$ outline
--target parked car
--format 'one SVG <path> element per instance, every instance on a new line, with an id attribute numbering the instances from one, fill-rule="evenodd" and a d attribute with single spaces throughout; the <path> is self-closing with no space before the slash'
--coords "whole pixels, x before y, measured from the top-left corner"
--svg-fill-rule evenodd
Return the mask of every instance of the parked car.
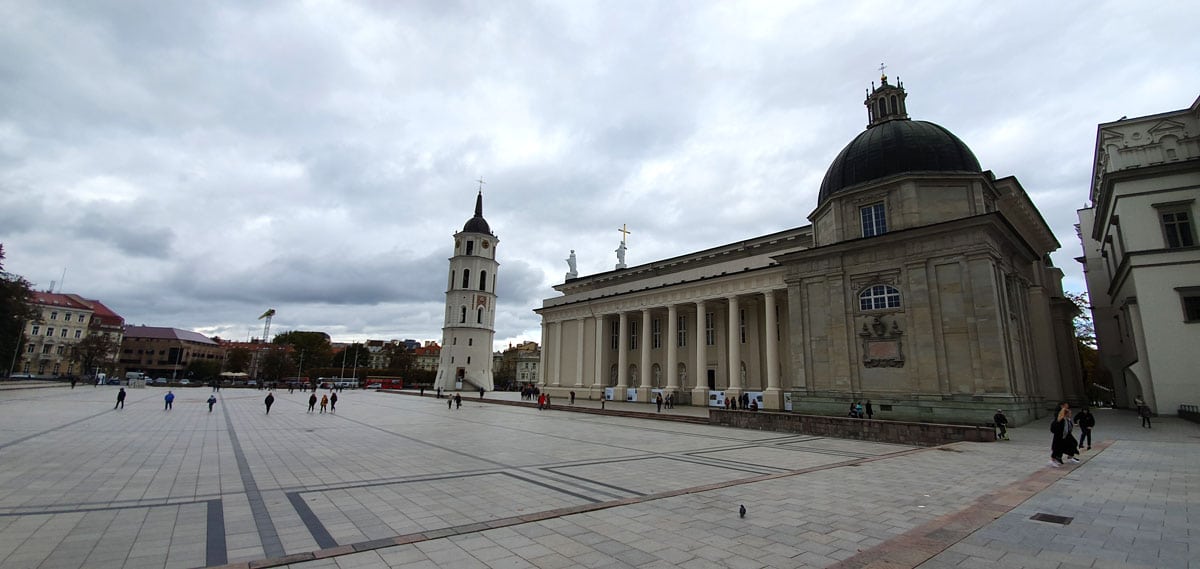
<path id="1" fill-rule="evenodd" d="M 246 386 L 249 387 L 257 387 L 258 384 L 256 380 L 250 380 L 246 382 Z"/>
<path id="2" fill-rule="evenodd" d="M 179 381 L 179 385 L 183 386 L 187 386 L 191 384 L 189 380 L 185 378 L 186 379 L 182 379 Z"/>
<path id="3" fill-rule="evenodd" d="M 115 378 L 108 378 L 105 380 L 105 384 L 108 385 L 121 385 L 121 380 L 118 378 L 113 377 Z"/>
<path id="4" fill-rule="evenodd" d="M 161 377 L 154 379 L 154 383 L 157 385 L 166 385 L 169 381 L 165 378 Z"/>

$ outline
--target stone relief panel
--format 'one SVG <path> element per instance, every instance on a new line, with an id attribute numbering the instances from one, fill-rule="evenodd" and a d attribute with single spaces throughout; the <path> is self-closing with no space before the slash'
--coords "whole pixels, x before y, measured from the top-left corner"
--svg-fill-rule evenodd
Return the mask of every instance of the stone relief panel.
<path id="1" fill-rule="evenodd" d="M 865 317 L 860 319 L 861 325 L 859 335 L 862 342 L 863 365 L 868 368 L 883 367 L 904 367 L 903 339 L 903 332 L 900 328 L 897 319 L 893 316 L 878 315 Z"/>

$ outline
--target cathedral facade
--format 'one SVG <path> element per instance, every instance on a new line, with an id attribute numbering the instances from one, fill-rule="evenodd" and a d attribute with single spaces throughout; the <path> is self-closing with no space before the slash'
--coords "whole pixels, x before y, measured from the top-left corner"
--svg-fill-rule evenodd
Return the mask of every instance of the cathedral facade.
<path id="1" fill-rule="evenodd" d="M 537 311 L 542 317 L 544 388 L 553 393 L 649 402 L 661 392 L 696 405 L 710 405 L 748 393 L 767 409 L 819 414 L 845 414 L 853 402 L 871 400 L 880 419 L 985 423 L 1000 408 L 1017 424 L 1042 415 L 1058 401 L 1083 397 L 1072 324 L 1076 306 L 1063 296 L 1060 272 L 1048 257 L 1060 245 L 1018 181 L 983 170 L 969 148 L 943 126 L 908 118 L 905 89 L 883 79 L 866 97 L 869 126 L 845 147 L 828 169 L 808 225 L 655 262 L 567 280 Z"/>

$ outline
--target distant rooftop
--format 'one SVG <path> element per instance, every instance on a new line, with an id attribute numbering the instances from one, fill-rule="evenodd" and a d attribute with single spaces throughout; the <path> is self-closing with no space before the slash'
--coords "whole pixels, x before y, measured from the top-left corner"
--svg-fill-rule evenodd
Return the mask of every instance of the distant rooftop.
<path id="1" fill-rule="evenodd" d="M 133 339 L 139 338 L 154 339 L 176 340 L 213 345 L 219 345 L 215 341 L 203 335 L 196 332 L 166 327 L 138 326 L 127 326 L 125 332 L 125 337 Z"/>

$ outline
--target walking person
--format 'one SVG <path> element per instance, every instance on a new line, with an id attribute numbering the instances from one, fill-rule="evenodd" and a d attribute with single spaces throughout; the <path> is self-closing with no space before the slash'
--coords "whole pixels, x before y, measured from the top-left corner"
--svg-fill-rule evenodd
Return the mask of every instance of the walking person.
<path id="1" fill-rule="evenodd" d="M 320 413 L 326 413 L 329 400 L 328 396 L 323 394 L 320 401 Z"/>
<path id="2" fill-rule="evenodd" d="M 462 401 L 461 394 L 456 393 L 453 399 L 456 407 L 454 408 L 459 409 L 461 408 Z"/>
<path id="3" fill-rule="evenodd" d="M 330 395 L 330 409 L 331 413 L 336 411 L 336 405 L 338 398 L 337 392 Z"/>
<path id="4" fill-rule="evenodd" d="M 1135 400 L 1138 415 L 1142 420 L 1141 426 L 1145 428 L 1152 428 L 1151 423 L 1151 410 L 1140 397 Z"/>
<path id="5" fill-rule="evenodd" d="M 1074 420 L 1080 429 L 1080 434 L 1078 442 L 1079 449 L 1083 449 L 1086 441 L 1086 449 L 1091 451 L 1092 445 L 1092 429 L 1095 424 L 1095 418 L 1088 407 L 1084 407 Z"/>
<path id="6" fill-rule="evenodd" d="M 870 400 L 868 398 L 865 405 L 866 419 L 871 420 L 873 416 L 873 408 Z"/>
<path id="7" fill-rule="evenodd" d="M 167 391 L 169 392 L 164 396 L 164 400 L 165 404 L 164 411 L 168 411 L 172 409 L 173 401 L 175 399 L 175 395 L 171 391 Z"/>
<path id="8" fill-rule="evenodd" d="M 1052 433 L 1051 458 L 1048 466 L 1058 468 L 1064 464 L 1064 454 L 1069 456 L 1072 462 L 1080 462 L 1072 456 L 1077 452 L 1070 444 L 1075 441 L 1071 434 L 1071 415 L 1068 403 L 1061 403 L 1059 411 L 1052 423 L 1050 428 Z"/>
<path id="9" fill-rule="evenodd" d="M 479 390 L 479 398 L 482 400 L 484 398 L 485 390 L 483 387 L 480 387 Z"/>
<path id="10" fill-rule="evenodd" d="M 657 411 L 655 412 L 661 413 L 662 408 L 663 404 L 663 399 L 661 394 L 656 395 L 656 401 Z"/>
<path id="11" fill-rule="evenodd" d="M 126 390 L 122 387 L 119 391 L 117 395 L 117 401 L 115 405 L 114 404 L 114 409 L 120 408 L 123 409 L 126 396 Z"/>
<path id="12" fill-rule="evenodd" d="M 308 409 L 307 413 L 311 413 L 314 412 L 315 407 L 317 403 L 317 398 L 314 391 L 314 393 L 310 395 L 308 402 Z"/>
<path id="13" fill-rule="evenodd" d="M 275 400 L 273 394 L 269 392 L 264 401 L 266 409 L 266 413 L 264 414 L 269 414 L 271 407 Z"/>
<path id="14" fill-rule="evenodd" d="M 1008 420 L 1002 409 L 997 409 L 996 413 L 993 417 L 993 422 L 997 430 L 997 440 L 1009 440 L 1006 433 L 1007 429 Z"/>
<path id="15" fill-rule="evenodd" d="M 420 386 L 419 387 L 419 395 L 423 397 L 424 389 L 425 389 L 423 385 L 422 385 Z"/>
<path id="16" fill-rule="evenodd" d="M 210 394 L 210 396 L 207 400 L 208 408 L 208 412 L 211 413 L 215 404 L 217 400 L 215 396 Z"/>
<path id="17" fill-rule="evenodd" d="M 570 391 L 569 395 L 570 397 L 570 404 L 574 406 L 576 395 L 574 391 Z"/>
<path id="18" fill-rule="evenodd" d="M 448 410 L 452 410 L 453 408 L 453 398 L 447 396 Z"/>
<path id="19" fill-rule="evenodd" d="M 71 376 L 70 381 L 70 386 L 72 390 L 76 387 L 77 379 L 75 376 Z"/>

